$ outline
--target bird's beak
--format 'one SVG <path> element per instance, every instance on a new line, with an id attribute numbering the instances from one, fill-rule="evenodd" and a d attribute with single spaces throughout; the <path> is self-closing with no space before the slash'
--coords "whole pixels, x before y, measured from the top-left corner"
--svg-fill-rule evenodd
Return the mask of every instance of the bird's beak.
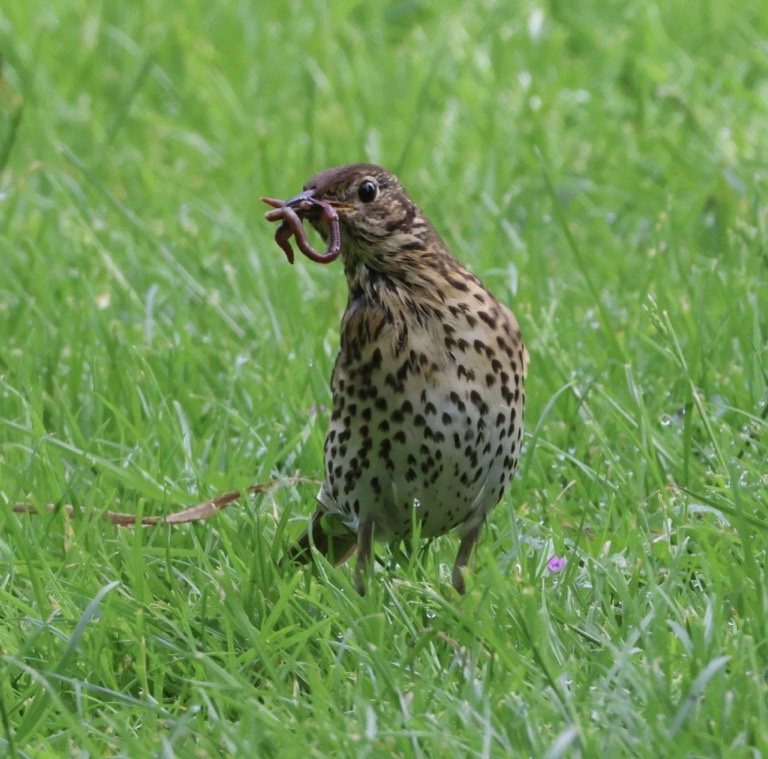
<path id="1" fill-rule="evenodd" d="M 283 205 L 292 208 L 300 217 L 305 218 L 309 217 L 319 209 L 319 200 L 315 197 L 317 189 L 309 189 L 301 192 L 284 201 Z M 338 211 L 352 210 L 352 205 L 335 200 L 327 200 L 326 203 Z"/>
<path id="2" fill-rule="evenodd" d="M 296 210 L 301 210 L 302 205 L 307 202 L 311 203 L 315 193 L 314 188 L 309 190 L 305 190 L 293 196 L 285 201 L 283 205 L 293 208 L 300 207 Z"/>

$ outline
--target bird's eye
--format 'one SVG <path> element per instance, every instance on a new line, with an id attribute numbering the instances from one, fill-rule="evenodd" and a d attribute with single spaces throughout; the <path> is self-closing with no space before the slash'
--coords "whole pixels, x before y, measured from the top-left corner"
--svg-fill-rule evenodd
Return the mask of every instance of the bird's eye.
<path id="1" fill-rule="evenodd" d="M 376 199 L 378 192 L 377 184 L 371 178 L 366 178 L 361 183 L 358 189 L 358 198 L 364 203 L 371 203 Z"/>

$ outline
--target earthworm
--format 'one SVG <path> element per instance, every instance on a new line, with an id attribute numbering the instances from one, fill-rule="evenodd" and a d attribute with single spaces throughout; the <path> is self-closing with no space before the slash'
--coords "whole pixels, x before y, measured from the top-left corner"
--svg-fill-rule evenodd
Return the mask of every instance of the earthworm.
<path id="1" fill-rule="evenodd" d="M 285 201 L 266 197 L 260 199 L 269 205 L 273 206 L 273 210 L 267 211 L 264 217 L 269 221 L 281 221 L 275 235 L 275 240 L 285 253 L 289 263 L 294 264 L 294 254 L 290 241 L 292 234 L 301 252 L 311 260 L 321 263 L 328 263 L 336 259 L 340 252 L 340 232 L 338 215 L 335 209 L 328 201 L 312 198 L 312 191 L 305 191 Z M 328 231 L 328 245 L 324 254 L 315 250 L 308 241 L 302 222 L 307 212 L 320 208 L 320 219 L 326 223 Z"/>

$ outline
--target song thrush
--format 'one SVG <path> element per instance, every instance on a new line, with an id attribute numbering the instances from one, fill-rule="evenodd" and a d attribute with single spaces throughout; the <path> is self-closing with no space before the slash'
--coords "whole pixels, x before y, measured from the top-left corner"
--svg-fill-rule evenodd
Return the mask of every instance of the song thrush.
<path id="1" fill-rule="evenodd" d="M 392 173 L 376 165 L 361 163 L 325 169 L 309 179 L 301 193 L 286 202 L 267 200 L 279 210 L 266 213 L 268 219 L 285 221 L 276 238 L 293 259 L 288 237 L 294 233 L 301 249 L 316 260 L 330 260 L 340 253 L 350 293 L 340 328 L 340 344 L 331 379 L 332 414 L 324 442 L 324 479 L 310 528 L 301 536 L 289 555 L 308 562 L 312 546 L 340 564 L 357 548 L 355 585 L 362 594 L 364 569 L 371 561 L 373 539 L 394 542 L 409 536 L 416 519 L 422 537 L 438 536 L 458 526 L 461 538 L 451 580 L 458 593 L 465 593 L 464 570 L 488 512 L 498 503 L 517 466 L 523 429 L 524 383 L 528 358 L 514 314 L 449 253 L 447 246 Z M 324 256 L 316 253 L 302 236 L 301 219 L 307 219 L 334 249 Z"/>

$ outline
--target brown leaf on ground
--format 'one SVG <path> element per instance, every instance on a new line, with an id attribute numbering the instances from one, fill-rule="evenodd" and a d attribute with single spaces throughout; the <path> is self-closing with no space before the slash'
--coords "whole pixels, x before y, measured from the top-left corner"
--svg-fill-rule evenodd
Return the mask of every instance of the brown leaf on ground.
<path id="1" fill-rule="evenodd" d="M 314 482 L 308 478 L 298 477 L 272 479 L 251 485 L 243 491 L 237 490 L 229 491 L 210 499 L 168 515 L 146 516 L 137 521 L 136 515 L 122 512 L 109 511 L 98 514 L 113 525 L 130 527 L 137 526 L 152 526 L 162 524 L 178 524 L 201 521 L 230 505 L 244 495 L 262 493 L 281 484 L 294 484 L 300 482 Z M 17 502 L 11 507 L 14 513 L 38 514 L 42 511 L 51 512 L 62 510 L 71 518 L 79 517 L 92 518 L 97 515 L 95 510 L 84 507 L 76 508 L 70 504 L 61 504 L 48 503 L 43 510 L 27 502 Z"/>

